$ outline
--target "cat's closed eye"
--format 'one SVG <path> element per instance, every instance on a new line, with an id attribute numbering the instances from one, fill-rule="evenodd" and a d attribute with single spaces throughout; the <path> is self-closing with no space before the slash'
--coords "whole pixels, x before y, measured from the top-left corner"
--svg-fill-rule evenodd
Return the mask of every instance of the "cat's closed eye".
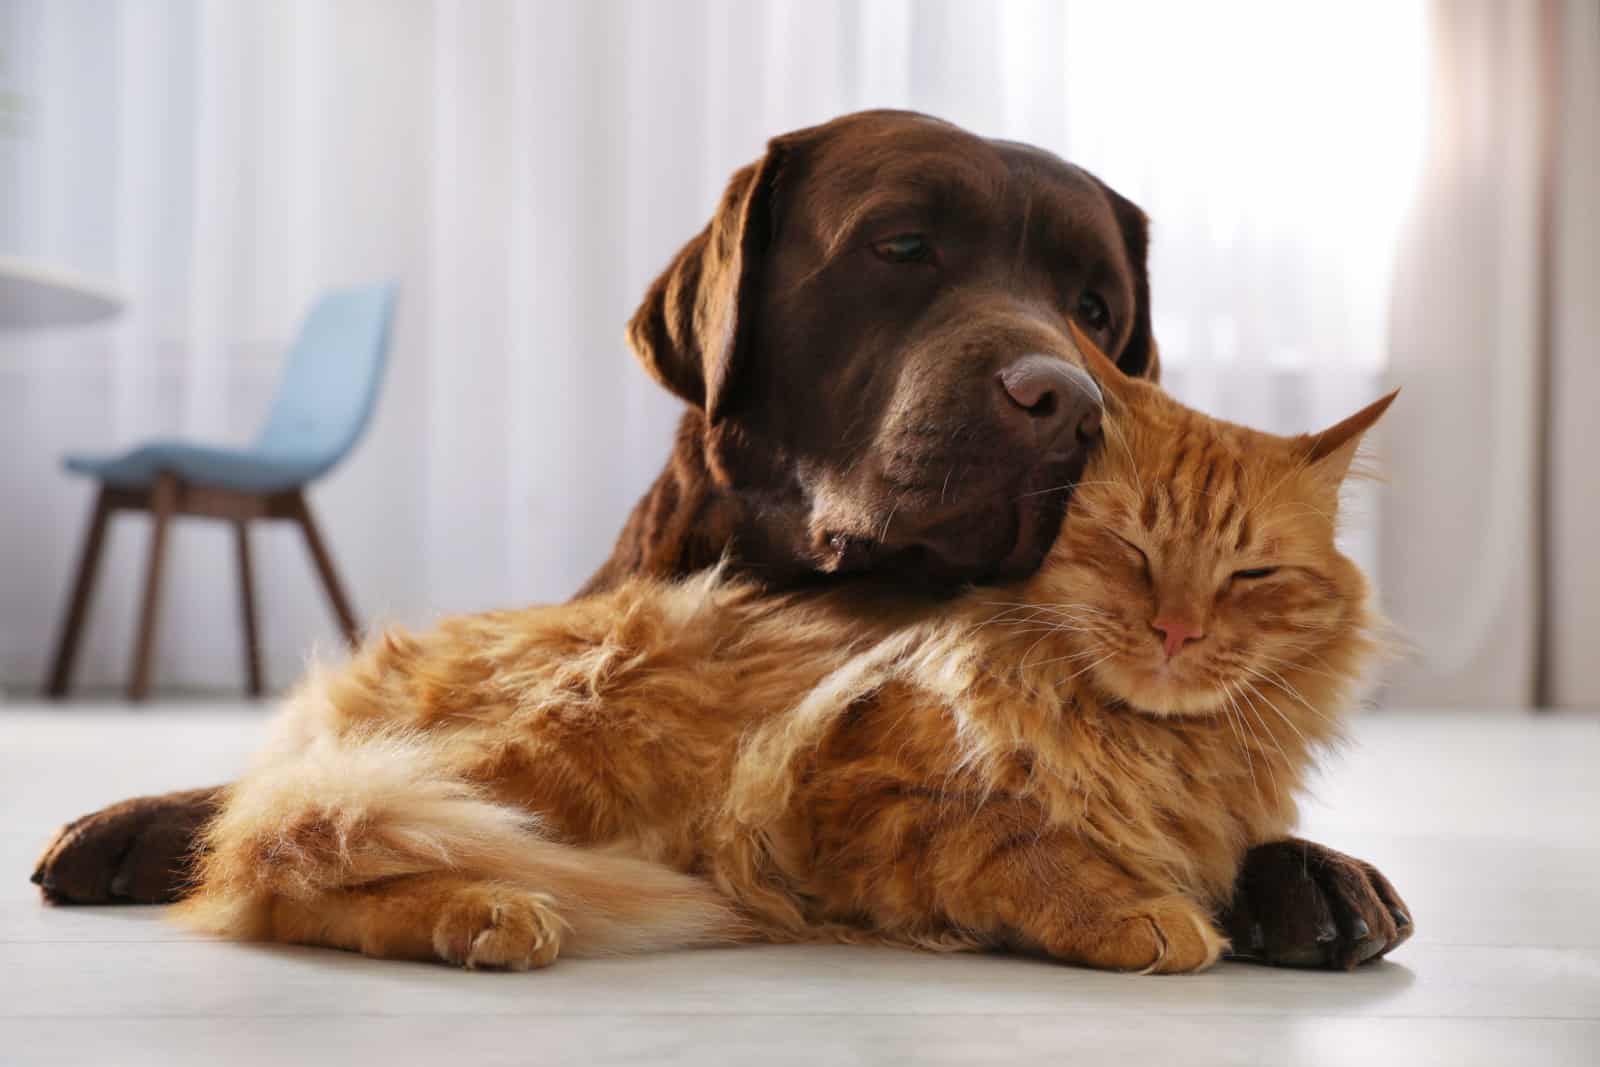
<path id="1" fill-rule="evenodd" d="M 1144 550 L 1134 543 L 1121 535 L 1112 533 L 1113 537 L 1128 549 L 1139 561 L 1142 567 L 1144 575 L 1147 579 L 1153 580 L 1153 573 L 1148 555 Z"/>
<path id="2" fill-rule="evenodd" d="M 1279 568 L 1271 566 L 1237 570 L 1230 576 L 1234 580 L 1248 580 L 1266 578 L 1276 573 Z"/>

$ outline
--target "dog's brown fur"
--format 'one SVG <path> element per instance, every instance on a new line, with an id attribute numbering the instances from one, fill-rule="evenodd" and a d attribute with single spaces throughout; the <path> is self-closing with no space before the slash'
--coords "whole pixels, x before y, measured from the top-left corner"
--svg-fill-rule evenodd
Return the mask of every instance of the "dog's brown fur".
<path id="1" fill-rule="evenodd" d="M 1030 352 L 1076 362 L 1067 324 L 1076 323 L 1127 372 L 1154 379 L 1160 364 L 1150 325 L 1146 220 L 1138 208 L 1092 176 L 1036 148 L 976 136 L 945 122 L 906 112 L 863 112 L 774 139 L 762 159 L 734 174 L 712 222 L 683 248 L 651 287 L 628 328 L 628 341 L 645 369 L 689 404 L 666 469 L 633 513 L 611 557 L 585 588 L 594 592 L 632 575 L 677 576 L 723 561 L 773 588 L 864 570 L 945 584 L 1026 576 L 1036 569 L 1056 532 L 1069 484 L 1084 460 L 1080 453 L 1047 454 L 1009 430 L 995 372 Z M 876 243 L 907 232 L 926 237 L 925 261 L 885 263 Z"/>
<path id="2" fill-rule="evenodd" d="M 941 604 L 861 590 L 776 598 L 717 570 L 674 584 L 639 577 L 567 606 L 458 618 L 423 636 L 390 635 L 370 643 L 347 668 L 317 675 L 290 700 L 273 742 L 210 826 L 198 889 L 182 907 L 192 923 L 234 936 L 322 944 L 376 955 L 528 969 L 570 953 L 618 952 L 737 939 L 875 941 L 949 949 L 1012 946 L 1109 969 L 1188 973 L 1211 965 L 1227 945 L 1214 925 L 1249 845 L 1280 838 L 1294 823 L 1294 794 L 1316 750 L 1338 736 L 1337 716 L 1374 645 L 1363 577 L 1333 544 L 1338 491 L 1358 442 L 1392 396 L 1321 435 L 1284 440 L 1201 417 L 1090 353 L 1113 398 L 1112 446 L 1093 460 L 1055 549 L 1034 578 Z M 1202 637 L 1176 651 L 1155 632 L 1175 619 Z"/>

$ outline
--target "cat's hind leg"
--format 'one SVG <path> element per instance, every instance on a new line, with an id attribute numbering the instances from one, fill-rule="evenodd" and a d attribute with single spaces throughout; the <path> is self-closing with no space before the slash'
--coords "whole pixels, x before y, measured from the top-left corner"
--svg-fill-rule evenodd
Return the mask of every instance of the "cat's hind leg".
<path id="1" fill-rule="evenodd" d="M 287 758 L 259 767 L 231 789 L 223 809 L 209 826 L 196 889 L 179 907 L 179 917 L 191 926 L 238 939 L 309 941 L 389 955 L 514 965 L 514 945 L 501 951 L 497 934 L 455 956 L 433 949 L 442 897 L 406 889 L 406 879 L 452 876 L 420 886 L 448 886 L 463 930 L 483 908 L 500 913 L 516 931 L 565 928 L 558 943 L 578 955 L 625 953 L 746 939 L 750 931 L 731 905 L 708 881 L 641 858 L 547 840 L 529 813 L 496 802 L 442 765 L 438 747 L 411 735 L 322 738 Z M 307 936 L 321 916 L 330 923 L 328 936 Z M 529 966 L 537 965 L 540 952 L 529 950 Z"/>
<path id="2" fill-rule="evenodd" d="M 269 927 L 265 936 L 274 941 L 334 947 L 389 959 L 434 960 L 473 969 L 531 970 L 548 966 L 557 960 L 568 927 L 552 897 L 512 883 L 487 881 L 447 872 L 391 878 L 374 884 L 324 892 L 305 899 L 277 898 L 263 917 Z"/>
<path id="3" fill-rule="evenodd" d="M 323 890 L 366 884 L 385 878 L 457 868 L 489 872 L 538 838 L 536 819 L 528 814 L 494 802 L 441 764 L 438 750 L 425 739 L 401 734 L 319 738 L 302 751 L 254 769 L 235 785 L 204 835 L 206 850 L 197 870 L 197 898 L 270 895 L 305 899 Z M 199 904 L 184 911 L 192 917 L 207 910 Z"/>
<path id="4" fill-rule="evenodd" d="M 255 768 L 230 790 L 225 803 L 207 828 L 193 889 L 176 913 L 186 925 L 242 940 L 274 939 L 274 910 L 283 902 L 328 901 L 328 894 L 403 876 L 468 869 L 488 878 L 498 858 L 517 853 L 528 840 L 536 840 L 534 822 L 526 815 L 493 803 L 439 766 L 436 752 L 420 738 L 401 736 L 338 737 L 322 736 L 295 753 Z"/>

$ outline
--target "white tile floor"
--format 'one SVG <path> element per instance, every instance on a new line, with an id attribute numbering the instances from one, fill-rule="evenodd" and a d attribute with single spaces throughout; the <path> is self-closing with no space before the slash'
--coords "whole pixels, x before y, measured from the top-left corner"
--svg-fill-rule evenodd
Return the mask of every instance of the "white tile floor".
<path id="1" fill-rule="evenodd" d="M 1331 767 L 1305 820 L 1313 837 L 1378 862 L 1411 903 L 1419 933 L 1388 962 L 1350 975 L 1280 971 L 1226 963 L 1202 977 L 1156 978 L 1099 974 L 1004 957 L 939 958 L 889 950 L 779 947 L 675 954 L 621 961 L 564 961 L 548 972 L 508 976 L 375 961 L 328 951 L 208 943 L 169 926 L 155 909 L 52 909 L 41 906 L 25 876 L 54 824 L 124 795 L 224 780 L 241 764 L 261 726 L 261 716 L 236 708 L 89 711 L 11 705 L 0 709 L 0 1064 L 142 1064 L 370 1062 L 788 1064 L 1032 1062 L 1234 1064 L 1598 1064 L 1600 1053 L 1600 718 L 1385 713 L 1362 720 L 1353 746 Z"/>

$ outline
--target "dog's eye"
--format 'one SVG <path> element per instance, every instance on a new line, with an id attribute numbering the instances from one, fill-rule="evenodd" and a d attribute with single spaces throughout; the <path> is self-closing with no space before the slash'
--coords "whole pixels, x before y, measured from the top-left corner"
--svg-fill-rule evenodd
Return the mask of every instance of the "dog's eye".
<path id="1" fill-rule="evenodd" d="M 1245 580 L 1266 578 L 1277 572 L 1277 567 L 1261 567 L 1234 571 L 1231 577 L 1235 580 Z"/>
<path id="2" fill-rule="evenodd" d="M 896 263 L 925 263 L 934 261 L 933 248 L 924 235 L 917 233 L 906 233 L 897 235 L 875 242 L 872 247 L 875 253 L 887 262 Z"/>
<path id="3" fill-rule="evenodd" d="M 1104 331 L 1110 327 L 1111 319 L 1107 303 L 1100 294 L 1092 290 L 1087 290 L 1079 298 L 1076 310 L 1076 316 L 1088 329 Z"/>

